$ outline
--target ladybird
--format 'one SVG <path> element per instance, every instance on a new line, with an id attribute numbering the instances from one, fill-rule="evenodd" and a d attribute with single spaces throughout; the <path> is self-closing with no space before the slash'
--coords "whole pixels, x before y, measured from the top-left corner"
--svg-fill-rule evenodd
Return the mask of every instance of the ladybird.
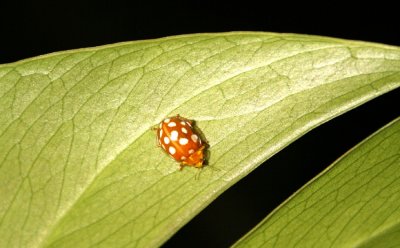
<path id="1" fill-rule="evenodd" d="M 178 115 L 176 116 L 166 118 L 160 122 L 157 128 L 155 128 L 156 132 L 157 140 L 158 145 L 171 157 L 176 161 L 180 163 L 180 171 L 184 166 L 189 166 L 197 168 L 202 168 L 204 164 L 204 157 L 205 145 L 200 136 L 198 135 L 193 127 L 193 121 L 187 119 Z"/>

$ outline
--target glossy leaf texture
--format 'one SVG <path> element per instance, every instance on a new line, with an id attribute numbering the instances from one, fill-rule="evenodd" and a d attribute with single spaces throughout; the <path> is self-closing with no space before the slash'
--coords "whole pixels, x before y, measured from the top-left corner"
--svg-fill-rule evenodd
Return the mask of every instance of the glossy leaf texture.
<path id="1" fill-rule="evenodd" d="M 314 127 L 363 103 L 400 86 L 400 48 L 383 45 L 304 35 L 238 32 L 234 33 L 188 35 L 145 41 L 130 42 L 99 47 L 55 53 L 0 66 L 0 238 L 0 247 L 125 247 L 152 247 L 160 245 L 226 189 L 245 176 L 264 161 Z M 179 165 L 168 157 L 156 146 L 155 135 L 151 128 L 164 118 L 176 114 L 194 120 L 209 142 L 209 166 L 200 171 L 191 167 L 179 172 Z"/>
<path id="2" fill-rule="evenodd" d="M 235 247 L 396 247 L 400 246 L 400 118 L 394 121 L 367 139 L 345 155 L 314 180 L 305 186 L 290 199 L 269 216 L 256 228 L 236 244 Z"/>

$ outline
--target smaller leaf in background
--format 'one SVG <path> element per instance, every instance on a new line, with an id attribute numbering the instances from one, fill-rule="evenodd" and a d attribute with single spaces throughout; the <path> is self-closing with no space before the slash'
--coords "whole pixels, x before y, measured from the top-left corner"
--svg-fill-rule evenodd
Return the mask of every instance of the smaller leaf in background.
<path id="1" fill-rule="evenodd" d="M 242 239 L 235 244 L 236 247 L 387 247 L 400 247 L 400 241 L 400 136 L 400 117 L 364 141 L 331 166 L 322 174 L 304 187 L 285 203 L 278 208 L 260 224 Z"/>

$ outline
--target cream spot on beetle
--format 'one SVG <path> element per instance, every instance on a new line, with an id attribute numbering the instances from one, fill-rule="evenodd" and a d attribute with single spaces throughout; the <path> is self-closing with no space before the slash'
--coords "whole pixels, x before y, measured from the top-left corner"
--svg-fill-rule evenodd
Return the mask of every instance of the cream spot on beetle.
<path id="1" fill-rule="evenodd" d="M 181 123 L 180 121 L 181 125 L 185 126 L 186 125 L 185 121 L 181 121 Z"/>
<path id="2" fill-rule="evenodd" d="M 159 125 L 160 130 L 162 127 L 162 121 Z"/>
<path id="3" fill-rule="evenodd" d="M 163 130 L 161 128 L 159 131 L 159 136 L 161 139 L 163 132 Z"/>
<path id="4" fill-rule="evenodd" d="M 170 142 L 169 138 L 168 137 L 164 137 L 164 142 L 165 144 L 169 144 Z"/>
<path id="5" fill-rule="evenodd" d="M 183 156 L 182 155 L 181 160 L 186 160 L 186 158 L 187 157 Z"/>
<path id="6" fill-rule="evenodd" d="M 176 153 L 176 149 L 172 146 L 170 146 L 169 148 L 169 152 L 172 156 L 173 155 Z"/>
<path id="7" fill-rule="evenodd" d="M 167 117 L 164 121 L 164 123 L 169 123 L 170 121 L 169 117 L 168 119 Z"/>
<path id="8" fill-rule="evenodd" d="M 171 132 L 170 137 L 172 141 L 176 141 L 178 138 L 178 132 L 174 130 L 174 131 Z"/>
<path id="9" fill-rule="evenodd" d="M 182 126 L 181 131 L 186 134 L 187 134 L 187 129 L 183 127 Z"/>
<path id="10" fill-rule="evenodd" d="M 168 125 L 168 127 L 175 127 L 176 125 L 176 123 L 174 122 L 169 122 Z"/>
<path id="11" fill-rule="evenodd" d="M 196 143 L 198 139 L 198 136 L 196 134 L 192 134 L 191 137 L 192 141 Z"/>
<path id="12" fill-rule="evenodd" d="M 179 144 L 182 145 L 186 145 L 188 143 L 188 139 L 186 138 L 180 138 L 179 140 Z"/>
<path id="13" fill-rule="evenodd" d="M 193 154 L 194 152 L 193 148 L 192 150 L 191 148 L 189 151 L 189 154 Z"/>

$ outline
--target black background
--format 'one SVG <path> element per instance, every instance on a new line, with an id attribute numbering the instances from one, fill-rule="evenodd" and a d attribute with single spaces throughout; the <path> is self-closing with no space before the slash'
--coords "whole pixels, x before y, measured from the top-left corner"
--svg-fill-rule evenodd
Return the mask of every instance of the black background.
<path id="1" fill-rule="evenodd" d="M 266 1 L 262 2 L 244 1 L 237 3 L 232 2 L 190 1 L 175 2 L 171 1 L 92 1 L 35 1 L 13 2 L 2 2 L 0 19 L 1 37 L 0 63 L 7 63 L 34 56 L 63 50 L 101 45 L 124 41 L 147 39 L 189 33 L 235 31 L 261 31 L 311 34 L 400 45 L 400 25 L 397 6 L 381 1 L 369 4 L 364 2 L 335 2 L 321 1 L 317 4 Z M 166 243 L 164 247 L 226 247 L 234 242 L 252 228 L 272 210 L 305 183 L 353 146 L 390 121 L 399 116 L 399 104 L 400 90 L 395 90 L 329 122 L 312 131 L 273 157 L 223 194 L 182 229 Z"/>

